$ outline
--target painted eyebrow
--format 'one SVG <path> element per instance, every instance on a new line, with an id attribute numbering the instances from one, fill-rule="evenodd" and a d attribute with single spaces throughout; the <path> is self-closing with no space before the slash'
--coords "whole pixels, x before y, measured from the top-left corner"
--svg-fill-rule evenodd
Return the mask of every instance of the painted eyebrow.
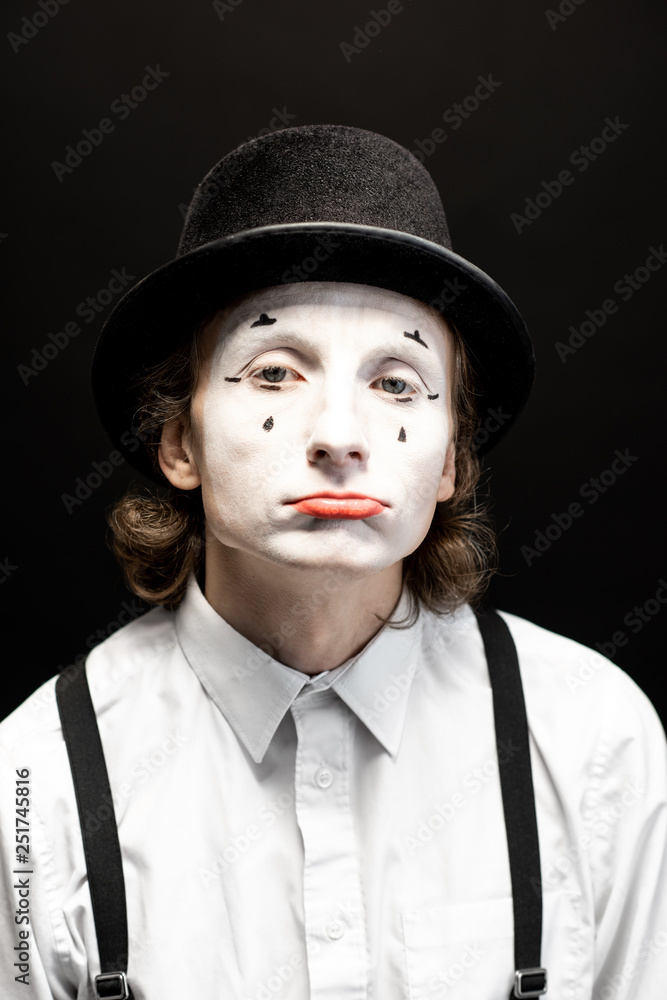
<path id="1" fill-rule="evenodd" d="M 428 344 L 422 339 L 418 330 L 417 329 L 412 333 L 404 331 L 404 336 L 413 340 L 417 343 L 421 344 L 428 349 Z"/>
<path id="2" fill-rule="evenodd" d="M 273 324 L 276 322 L 276 318 L 270 318 L 266 313 L 262 312 L 257 320 L 251 324 L 251 328 L 261 326 L 268 326 Z"/>
<path id="3" fill-rule="evenodd" d="M 250 336 L 238 342 L 238 349 L 251 352 L 274 349 L 279 350 L 281 346 L 291 346 L 302 348 L 304 352 L 312 352 L 312 343 L 293 330 L 286 330 L 268 329 L 264 334 L 259 331 L 267 325 L 263 323 L 254 336 Z M 375 356 L 384 353 L 387 358 L 393 358 L 401 348 L 407 348 L 405 361 L 412 358 L 433 371 L 437 371 L 437 363 L 423 353 L 423 349 L 426 345 L 422 343 L 418 343 L 414 337 L 406 335 L 401 330 L 401 337 L 378 345 L 361 358 L 361 364 L 366 363 Z M 281 344 L 273 346 L 269 341 L 275 341 L 276 336 L 280 338 Z M 233 359 L 229 357 L 227 364 L 233 363 Z M 401 358 L 396 359 L 400 364 Z"/>

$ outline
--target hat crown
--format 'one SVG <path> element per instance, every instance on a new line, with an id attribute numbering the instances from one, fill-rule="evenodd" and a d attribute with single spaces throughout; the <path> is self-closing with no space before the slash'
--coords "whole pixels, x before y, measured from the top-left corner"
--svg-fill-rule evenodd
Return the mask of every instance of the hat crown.
<path id="1" fill-rule="evenodd" d="M 266 226 L 307 222 L 351 223 L 409 233 L 451 249 L 451 242 L 440 195 L 428 171 L 411 152 L 389 138 L 367 130 L 342 125 L 309 125 L 286 128 L 244 143 L 220 160 L 199 184 L 188 211 L 178 249 L 179 256 L 232 234 Z"/>

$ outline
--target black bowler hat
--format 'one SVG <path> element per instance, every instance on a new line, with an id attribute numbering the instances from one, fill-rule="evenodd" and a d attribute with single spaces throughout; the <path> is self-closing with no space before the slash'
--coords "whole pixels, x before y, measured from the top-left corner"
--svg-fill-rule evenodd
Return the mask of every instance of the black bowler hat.
<path id="1" fill-rule="evenodd" d="M 301 280 L 350 282 L 382 287 L 438 307 L 460 330 L 476 375 L 478 416 L 491 427 L 478 453 L 487 452 L 511 426 L 526 402 L 533 381 L 534 355 L 526 326 L 511 300 L 487 274 L 453 252 L 442 203 L 430 174 L 408 150 L 386 137 L 363 129 L 336 125 L 290 127 L 245 143 L 225 156 L 200 183 L 188 211 L 176 258 L 141 280 L 116 305 L 102 329 L 92 362 L 92 388 L 100 420 L 114 443 L 132 465 L 156 482 L 165 483 L 131 433 L 139 398 L 133 382 L 141 371 L 165 359 L 179 340 L 215 310 L 237 296 L 269 286 Z"/>

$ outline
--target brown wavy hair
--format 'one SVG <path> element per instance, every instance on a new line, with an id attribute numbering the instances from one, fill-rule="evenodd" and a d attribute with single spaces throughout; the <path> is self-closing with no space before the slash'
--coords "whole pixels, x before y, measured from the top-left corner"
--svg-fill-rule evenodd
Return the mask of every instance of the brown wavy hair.
<path id="1" fill-rule="evenodd" d="M 487 487 L 481 488 L 482 475 L 475 437 L 478 421 L 475 405 L 474 373 L 461 336 L 452 322 L 448 321 L 454 348 L 452 399 L 456 478 L 454 494 L 448 501 L 438 502 L 428 533 L 417 549 L 403 559 L 402 578 L 411 599 L 407 617 L 390 625 L 407 629 L 417 620 L 422 606 L 439 615 L 448 614 L 464 604 L 478 604 L 497 565 L 496 539 L 491 520 Z M 165 478 L 165 487 L 131 489 L 114 504 L 108 515 L 109 545 L 123 569 L 127 589 L 153 605 L 162 605 L 173 611 L 182 600 L 190 574 L 202 572 L 205 558 L 205 527 L 201 488 L 186 492 L 172 487 Z M 184 338 L 167 359 L 137 377 L 136 384 L 141 401 L 135 415 L 136 435 L 144 444 L 156 472 L 162 477 L 157 455 L 163 423 L 175 417 L 190 431 L 190 404 L 204 363 L 203 332 L 218 313 L 217 309 Z M 391 621 L 375 615 L 383 624 Z"/>

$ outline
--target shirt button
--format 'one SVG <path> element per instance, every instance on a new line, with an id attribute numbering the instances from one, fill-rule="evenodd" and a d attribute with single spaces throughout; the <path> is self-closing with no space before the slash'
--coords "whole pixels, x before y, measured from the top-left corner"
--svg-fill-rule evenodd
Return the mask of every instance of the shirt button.
<path id="1" fill-rule="evenodd" d="M 340 920 L 332 920 L 327 924 L 326 931 L 328 937 L 332 940 L 338 940 L 343 936 L 345 928 Z"/>
<path id="2" fill-rule="evenodd" d="M 333 781 L 333 776 L 330 770 L 325 767 L 320 767 L 315 774 L 315 780 L 317 785 L 321 788 L 326 788 L 330 787 Z"/>

